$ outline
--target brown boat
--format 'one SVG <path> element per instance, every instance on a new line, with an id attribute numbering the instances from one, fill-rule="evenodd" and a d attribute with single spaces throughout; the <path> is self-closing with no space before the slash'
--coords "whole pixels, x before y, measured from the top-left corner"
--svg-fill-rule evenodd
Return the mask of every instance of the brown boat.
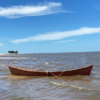
<path id="1" fill-rule="evenodd" d="M 12 66 L 8 66 L 10 70 L 11 74 L 15 75 L 19 75 L 30 76 L 66 76 L 79 75 L 90 75 L 93 65 L 88 65 L 90 66 L 87 66 L 83 68 L 73 70 L 67 71 L 42 71 L 32 70 L 20 68 Z"/>

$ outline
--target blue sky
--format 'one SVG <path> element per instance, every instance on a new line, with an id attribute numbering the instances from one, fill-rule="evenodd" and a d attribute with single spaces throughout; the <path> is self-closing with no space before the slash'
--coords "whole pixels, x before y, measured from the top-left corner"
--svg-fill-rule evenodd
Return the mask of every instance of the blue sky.
<path id="1" fill-rule="evenodd" d="M 100 51 L 100 45 L 99 47 L 100 39 L 100 0 L 46 0 L 0 0 L 0 53 L 7 53 L 9 49 L 10 50 L 18 50 L 20 54 L 21 53 L 48 53 L 69 52 L 79 52 L 96 51 Z"/>

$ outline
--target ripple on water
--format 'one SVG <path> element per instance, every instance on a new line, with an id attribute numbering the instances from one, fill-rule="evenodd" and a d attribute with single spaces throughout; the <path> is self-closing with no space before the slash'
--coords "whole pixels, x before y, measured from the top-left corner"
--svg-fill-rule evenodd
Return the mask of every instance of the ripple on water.
<path id="1" fill-rule="evenodd" d="M 43 54 L 19 55 L 12 55 L 0 57 L 0 99 L 3 100 L 47 100 L 99 100 L 100 98 L 100 79 L 99 75 L 100 71 L 100 63 L 99 61 L 100 57 L 100 53 L 63 53 L 61 54 Z M 9 70 L 8 67 L 9 64 L 19 67 L 27 68 L 29 69 L 48 70 L 53 70 L 51 71 L 58 70 L 70 70 L 70 68 L 74 68 L 74 69 L 86 66 L 90 64 L 94 64 L 94 68 L 90 76 L 81 76 L 61 77 L 37 77 L 17 76 L 11 75 Z"/>
<path id="2" fill-rule="evenodd" d="M 0 57 L 0 59 L 30 59 L 30 57 Z"/>
<path id="3" fill-rule="evenodd" d="M 53 82 L 51 81 L 52 84 L 60 86 L 65 86 L 75 88 L 81 90 L 81 89 L 88 90 L 92 90 L 94 89 L 85 88 L 87 87 L 82 87 L 74 85 L 71 85 L 67 83 L 61 83 Z"/>

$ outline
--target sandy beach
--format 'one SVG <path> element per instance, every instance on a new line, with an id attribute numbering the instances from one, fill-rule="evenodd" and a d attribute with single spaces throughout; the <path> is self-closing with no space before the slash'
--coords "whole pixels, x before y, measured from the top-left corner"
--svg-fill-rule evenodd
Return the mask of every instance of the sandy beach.
<path id="1" fill-rule="evenodd" d="M 12 55 L 12 54 L 5 53 L 6 54 L 0 53 L 0 55 Z M 15 54 L 13 53 L 13 54 Z"/>

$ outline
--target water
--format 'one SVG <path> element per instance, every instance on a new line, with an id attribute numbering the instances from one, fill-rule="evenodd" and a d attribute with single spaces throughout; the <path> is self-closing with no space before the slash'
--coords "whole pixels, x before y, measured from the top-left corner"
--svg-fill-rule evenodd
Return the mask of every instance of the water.
<path id="1" fill-rule="evenodd" d="M 4 55 L 0 55 L 0 100 L 99 100 L 100 98 L 100 52 L 90 52 L 85 53 L 64 53 L 40 54 L 20 54 Z M 76 76 L 56 77 L 44 77 L 24 76 L 17 76 L 11 75 L 11 74 L 8 68 L 8 65 L 11 65 L 24 68 L 46 71 L 52 71 L 69 70 L 83 67 L 91 64 L 94 64 L 94 66 L 90 76 Z"/>

